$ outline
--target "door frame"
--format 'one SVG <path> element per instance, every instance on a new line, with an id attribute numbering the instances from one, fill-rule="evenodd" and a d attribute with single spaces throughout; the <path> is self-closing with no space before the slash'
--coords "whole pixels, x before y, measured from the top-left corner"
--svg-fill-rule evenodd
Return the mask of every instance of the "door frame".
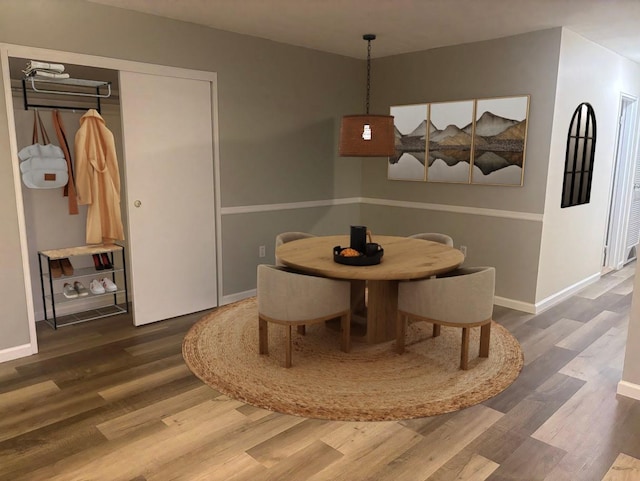
<path id="1" fill-rule="evenodd" d="M 629 213 L 633 191 L 636 152 L 638 147 L 637 121 L 638 109 L 638 98 L 622 92 L 620 98 L 617 121 L 615 154 L 608 214 L 607 232 L 605 238 L 605 248 L 603 252 L 603 266 L 608 269 L 618 270 L 622 268 L 625 262 L 626 240 L 626 235 L 629 223 Z"/>
<path id="2" fill-rule="evenodd" d="M 213 143 L 212 148 L 214 164 L 215 220 L 217 296 L 216 304 L 220 305 L 223 290 L 222 273 L 222 253 L 220 171 L 218 96 L 217 73 L 153 64 L 55 50 L 4 43 L 0 43 L 0 59 L 9 131 L 9 146 L 12 158 L 16 160 L 18 151 L 9 66 L 9 57 L 44 59 L 56 63 L 67 63 L 114 70 L 126 70 L 134 72 L 189 79 L 209 81 L 211 86 L 212 137 Z M 13 161 L 13 170 L 19 232 L 24 278 L 30 341 L 30 354 L 38 353 L 35 316 L 28 250 L 23 197 L 18 162 Z"/>

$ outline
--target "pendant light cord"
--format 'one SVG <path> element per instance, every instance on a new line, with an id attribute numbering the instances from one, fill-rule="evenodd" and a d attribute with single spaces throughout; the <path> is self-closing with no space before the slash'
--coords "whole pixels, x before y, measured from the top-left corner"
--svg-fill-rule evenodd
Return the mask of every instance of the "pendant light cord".
<path id="1" fill-rule="evenodd" d="M 366 97 L 366 115 L 369 115 L 370 105 L 370 85 L 371 67 L 370 62 L 371 64 L 371 38 L 367 38 L 367 36 L 364 37 L 368 40 L 367 59 L 367 74 Z"/>

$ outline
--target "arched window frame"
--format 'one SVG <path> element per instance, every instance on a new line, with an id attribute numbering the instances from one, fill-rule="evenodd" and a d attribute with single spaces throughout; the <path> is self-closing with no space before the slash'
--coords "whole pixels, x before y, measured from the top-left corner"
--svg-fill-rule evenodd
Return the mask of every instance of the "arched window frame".
<path id="1" fill-rule="evenodd" d="M 590 202 L 590 198 L 595 156 L 596 134 L 596 119 L 594 109 L 589 103 L 583 102 L 576 109 L 571 120 L 568 133 L 564 172 L 563 190 L 561 201 L 562 208 L 585 204 Z"/>

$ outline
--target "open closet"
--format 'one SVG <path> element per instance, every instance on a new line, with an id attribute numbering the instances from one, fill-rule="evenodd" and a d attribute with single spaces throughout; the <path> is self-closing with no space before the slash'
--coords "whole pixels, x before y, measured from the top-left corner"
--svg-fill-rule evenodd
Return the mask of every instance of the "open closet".
<path id="1" fill-rule="evenodd" d="M 219 296 L 219 222 L 218 165 L 216 144 L 215 74 L 10 45 L 3 53 L 8 58 L 13 106 L 7 117 L 14 122 L 16 151 L 30 144 L 36 107 L 52 142 L 58 144 L 52 122 L 53 109 L 59 111 L 74 159 L 73 142 L 82 116 L 90 109 L 99 109 L 107 127 L 114 135 L 118 160 L 121 190 L 120 204 L 125 237 L 114 250 L 85 243 L 87 206 L 80 205 L 78 215 L 70 215 L 61 189 L 30 189 L 20 182 L 18 216 L 24 216 L 23 251 L 26 277 L 30 279 L 33 307 L 32 318 L 37 321 L 54 315 L 47 294 L 65 301 L 61 296 L 65 276 L 54 279 L 51 289 L 42 279 L 49 282 L 47 266 L 41 274 L 42 254 L 68 255 L 73 267 L 87 283 L 93 279 L 94 261 L 91 253 L 105 251 L 110 257 L 116 272 L 111 278 L 119 289 L 106 296 L 85 296 L 55 305 L 57 317 L 72 322 L 84 321 L 108 312 L 111 307 L 131 308 L 134 325 L 141 325 L 215 307 Z M 73 81 L 55 85 L 25 80 L 22 71 L 29 60 L 62 63 Z M 96 270 L 95 278 L 104 277 Z"/>
<path id="2" fill-rule="evenodd" d="M 129 291 L 126 276 L 127 269 L 125 253 L 128 249 L 126 238 L 115 247 L 85 249 L 87 206 L 79 206 L 76 216 L 70 214 L 67 197 L 63 196 L 63 188 L 40 189 L 28 187 L 23 180 L 22 191 L 34 308 L 36 320 L 46 319 L 55 327 L 94 319 L 128 311 Z M 90 108 L 99 111 L 115 140 L 120 178 L 120 184 L 124 186 L 121 115 L 118 92 L 118 71 L 86 67 L 70 64 L 64 66 L 69 79 L 37 79 L 25 76 L 23 72 L 31 59 L 12 57 L 9 62 L 17 143 L 19 150 L 33 143 L 32 134 L 36 111 L 52 144 L 63 147 L 54 127 L 53 115 L 56 110 L 63 126 L 72 161 L 76 159 L 74 140 L 80 125 L 80 119 Z M 114 296 L 90 293 L 90 283 L 108 277 L 118 288 Z M 108 271 L 96 270 L 91 253 L 109 254 L 114 268 Z M 67 259 L 69 268 L 63 273 L 50 272 L 50 264 L 60 259 Z M 76 283 L 85 290 L 71 298 L 63 294 L 65 283 L 72 286 Z M 122 188 L 120 206 L 125 231 L 127 230 L 126 209 L 126 190 Z M 55 255 L 61 249 L 63 257 Z M 41 137 L 40 144 L 46 144 Z"/>

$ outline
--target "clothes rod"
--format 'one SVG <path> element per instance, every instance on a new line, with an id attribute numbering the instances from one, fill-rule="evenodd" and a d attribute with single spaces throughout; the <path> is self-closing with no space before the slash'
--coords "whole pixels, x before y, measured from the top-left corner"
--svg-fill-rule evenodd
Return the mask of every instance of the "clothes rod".
<path id="1" fill-rule="evenodd" d="M 49 111 L 59 110 L 63 109 L 72 111 L 72 113 L 81 112 L 85 112 L 91 109 L 95 109 L 99 113 L 101 113 L 101 109 L 100 106 L 90 107 L 91 106 L 85 107 L 79 107 L 61 106 L 55 105 L 33 104 L 28 104 L 27 108 L 24 109 L 27 110 L 30 108 L 37 110 L 51 110 Z"/>

